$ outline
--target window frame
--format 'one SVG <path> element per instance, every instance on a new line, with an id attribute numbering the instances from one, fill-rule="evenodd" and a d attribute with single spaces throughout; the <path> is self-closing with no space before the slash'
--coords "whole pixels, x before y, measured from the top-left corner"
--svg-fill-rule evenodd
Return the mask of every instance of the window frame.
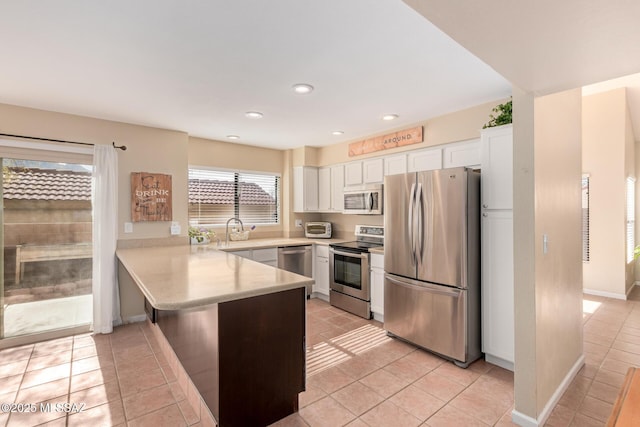
<path id="1" fill-rule="evenodd" d="M 234 174 L 234 204 L 233 208 L 234 216 L 239 218 L 243 223 L 260 225 L 261 226 L 280 226 L 282 222 L 282 213 L 281 208 L 282 200 L 282 174 L 278 172 L 262 171 L 226 168 L 211 166 L 194 165 L 190 164 L 188 167 L 187 184 L 188 188 L 189 177 L 191 170 L 232 173 Z M 268 222 L 257 223 L 248 218 L 244 219 L 240 216 L 241 206 L 239 202 L 239 190 L 238 185 L 241 181 L 239 179 L 241 175 L 260 175 L 272 177 L 276 180 L 275 184 L 276 204 L 276 212 L 277 222 Z M 223 223 L 213 223 L 209 224 L 200 224 L 199 227 L 220 227 L 226 225 Z M 191 217 L 188 211 L 188 223 L 191 227 Z M 189 188 L 187 190 L 189 197 Z"/>

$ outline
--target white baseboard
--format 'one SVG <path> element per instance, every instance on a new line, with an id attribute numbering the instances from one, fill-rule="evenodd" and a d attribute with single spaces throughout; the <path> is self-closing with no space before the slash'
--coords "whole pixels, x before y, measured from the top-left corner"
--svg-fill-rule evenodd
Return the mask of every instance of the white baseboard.
<path id="1" fill-rule="evenodd" d="M 577 360 L 546 404 L 541 412 L 536 419 L 521 413 L 514 409 L 512 412 L 512 421 L 522 427 L 536 427 L 543 426 L 546 422 L 551 414 L 552 411 L 559 401 L 564 393 L 567 389 L 586 361 L 583 354 Z"/>
<path id="2" fill-rule="evenodd" d="M 514 362 L 508 361 L 504 359 L 488 354 L 485 353 L 485 361 L 492 364 L 508 370 L 514 372 Z"/>
<path id="3" fill-rule="evenodd" d="M 146 314 L 142 314 L 140 315 L 130 316 L 130 317 L 123 319 L 123 323 L 125 324 L 141 322 L 145 321 L 147 317 Z"/>
<path id="4" fill-rule="evenodd" d="M 384 323 L 384 316 L 383 314 L 375 313 L 377 312 L 372 312 L 373 318 L 375 320 Z"/>
<path id="5" fill-rule="evenodd" d="M 585 294 L 604 297 L 615 299 L 626 300 L 627 298 L 627 294 L 615 293 L 603 291 L 587 289 L 583 289 L 583 293 Z"/>
<path id="6" fill-rule="evenodd" d="M 314 292 L 311 294 L 311 298 L 317 298 L 327 302 L 329 302 L 329 296 L 319 292 Z"/>

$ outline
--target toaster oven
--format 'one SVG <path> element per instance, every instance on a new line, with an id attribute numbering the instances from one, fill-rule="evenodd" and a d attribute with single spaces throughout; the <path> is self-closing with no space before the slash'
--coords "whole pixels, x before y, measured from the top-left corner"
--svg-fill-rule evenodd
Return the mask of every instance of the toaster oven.
<path id="1" fill-rule="evenodd" d="M 332 226 L 330 222 L 306 222 L 305 225 L 305 236 L 308 238 L 331 238 L 332 232 Z"/>

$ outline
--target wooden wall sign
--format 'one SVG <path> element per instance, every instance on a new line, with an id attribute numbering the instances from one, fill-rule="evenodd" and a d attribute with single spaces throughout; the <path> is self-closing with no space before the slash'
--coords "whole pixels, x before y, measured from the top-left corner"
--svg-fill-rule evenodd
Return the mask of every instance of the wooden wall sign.
<path id="1" fill-rule="evenodd" d="M 131 214 L 133 222 L 150 221 L 172 221 L 172 179 L 171 175 L 142 172 L 135 172 L 131 174 Z"/>
<path id="2" fill-rule="evenodd" d="M 382 136 L 375 137 L 349 144 L 349 151 L 348 155 L 351 157 L 369 153 L 418 143 L 423 142 L 423 126 L 418 126 Z"/>

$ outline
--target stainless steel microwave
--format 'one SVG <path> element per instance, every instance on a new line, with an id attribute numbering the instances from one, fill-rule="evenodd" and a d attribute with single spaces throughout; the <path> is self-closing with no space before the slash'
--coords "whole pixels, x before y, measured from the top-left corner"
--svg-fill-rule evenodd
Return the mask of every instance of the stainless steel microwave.
<path id="1" fill-rule="evenodd" d="M 346 187 L 344 190 L 344 208 L 343 213 L 348 214 L 360 214 L 381 215 L 383 212 L 383 187 L 381 183 L 377 185 L 369 185 L 361 187 Z"/>
<path id="2" fill-rule="evenodd" d="M 305 222 L 305 237 L 310 238 L 331 238 L 332 232 L 332 227 L 331 222 Z"/>

